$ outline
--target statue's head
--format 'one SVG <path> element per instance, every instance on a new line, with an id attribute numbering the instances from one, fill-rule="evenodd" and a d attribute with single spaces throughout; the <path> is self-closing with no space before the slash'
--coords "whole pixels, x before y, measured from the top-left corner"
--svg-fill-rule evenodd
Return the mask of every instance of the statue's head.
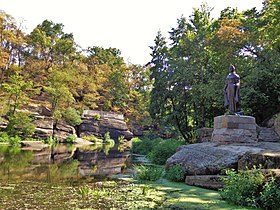
<path id="1" fill-rule="evenodd" d="M 231 73 L 235 72 L 235 66 L 231 64 L 230 63 L 229 72 Z"/>

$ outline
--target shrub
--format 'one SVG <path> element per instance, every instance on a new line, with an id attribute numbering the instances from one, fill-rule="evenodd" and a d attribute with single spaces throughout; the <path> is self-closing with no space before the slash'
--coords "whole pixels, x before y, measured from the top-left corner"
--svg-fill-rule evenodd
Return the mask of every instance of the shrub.
<path id="1" fill-rule="evenodd" d="M 115 144 L 115 142 L 112 138 L 111 140 L 110 133 L 108 132 L 106 132 L 104 136 L 104 141 L 103 139 L 104 144 L 108 144 L 113 145 Z"/>
<path id="2" fill-rule="evenodd" d="M 49 144 L 50 147 L 56 147 L 57 146 L 59 142 L 59 138 L 55 137 L 57 136 L 52 137 L 54 136 L 49 136 L 45 141 L 45 143 Z"/>
<path id="3" fill-rule="evenodd" d="M 122 135 L 118 137 L 118 140 L 119 144 L 124 144 L 125 143 L 125 139 L 123 135 Z"/>
<path id="4" fill-rule="evenodd" d="M 82 122 L 82 121 L 81 117 L 79 113 L 76 109 L 69 107 L 63 111 L 62 116 L 66 123 L 72 126 L 80 125 Z"/>
<path id="5" fill-rule="evenodd" d="M 67 143 L 71 144 L 78 138 L 74 135 L 69 135 L 68 137 L 67 135 L 66 142 Z"/>
<path id="6" fill-rule="evenodd" d="M 100 121 L 101 116 L 98 114 L 96 114 L 92 117 L 94 117 L 94 119 L 98 121 L 99 119 Z"/>
<path id="7" fill-rule="evenodd" d="M 276 183 L 275 178 L 271 177 L 273 178 L 268 182 L 266 182 L 261 193 L 260 199 L 263 207 L 265 208 L 263 209 L 280 209 L 280 188 L 279 184 Z"/>
<path id="8" fill-rule="evenodd" d="M 153 181 L 157 180 L 161 178 L 164 172 L 164 171 L 163 167 L 158 166 L 154 165 L 139 165 L 134 167 L 135 173 L 135 178 L 139 180 Z"/>
<path id="9" fill-rule="evenodd" d="M 184 181 L 185 176 L 185 172 L 184 168 L 180 165 L 174 165 L 170 167 L 171 168 L 166 169 L 166 173 L 165 176 L 168 180 L 178 182 Z"/>
<path id="10" fill-rule="evenodd" d="M 9 134 L 8 136 L 7 132 L 1 132 L 0 135 L 0 142 L 4 142 L 8 143 L 9 141 Z"/>
<path id="11" fill-rule="evenodd" d="M 102 143 L 103 141 L 103 140 L 98 138 L 94 136 L 82 136 L 83 139 L 90 141 L 94 143 Z"/>
<path id="12" fill-rule="evenodd" d="M 0 142 L 4 142 L 7 143 L 12 146 L 20 146 L 21 138 L 18 136 L 9 136 L 7 132 L 1 132 L 0 135 Z"/>
<path id="13" fill-rule="evenodd" d="M 163 140 L 159 138 L 151 139 L 146 138 L 142 140 L 137 138 L 136 137 L 133 141 L 132 152 L 137 154 L 146 155 L 152 150 L 155 145 L 159 144 L 159 143 Z"/>
<path id="14" fill-rule="evenodd" d="M 149 151 L 148 157 L 152 162 L 156 164 L 163 165 L 165 164 L 167 159 L 173 155 L 176 151 L 177 148 L 183 144 L 183 142 L 175 139 L 169 139 L 167 140 L 163 140 L 154 146 L 150 152 Z"/>
<path id="15" fill-rule="evenodd" d="M 249 170 L 239 171 L 239 173 L 233 170 L 227 170 L 226 173 L 228 177 L 224 178 L 222 178 L 222 181 L 224 181 L 224 186 L 222 190 L 221 191 L 221 197 L 231 203 L 246 206 L 256 207 L 260 205 L 260 193 L 265 182 L 265 177 L 260 169 L 257 169 L 255 166 L 253 170 Z"/>
<path id="16" fill-rule="evenodd" d="M 20 112 L 16 112 L 11 116 L 9 118 L 9 122 L 5 130 L 10 137 L 15 136 L 19 136 L 23 138 L 27 138 L 32 136 L 35 132 L 35 126 L 32 122 L 32 120 L 26 113 Z"/>

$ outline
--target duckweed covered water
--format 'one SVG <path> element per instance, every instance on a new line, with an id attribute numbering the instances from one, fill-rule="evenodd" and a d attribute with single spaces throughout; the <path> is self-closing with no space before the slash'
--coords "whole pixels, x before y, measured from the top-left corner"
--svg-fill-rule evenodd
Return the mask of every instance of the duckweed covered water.
<path id="1" fill-rule="evenodd" d="M 163 193 L 145 185 L 135 185 L 129 182 L 121 181 L 117 182 L 111 181 L 106 182 L 86 183 L 75 185 L 61 185 L 63 184 L 56 185 L 39 182 L 31 182 L 9 183 L 0 185 L 0 197 L 1 209 L 9 210 L 32 209 L 55 209 L 59 210 L 66 209 L 155 209 L 160 208 L 164 201 Z"/>

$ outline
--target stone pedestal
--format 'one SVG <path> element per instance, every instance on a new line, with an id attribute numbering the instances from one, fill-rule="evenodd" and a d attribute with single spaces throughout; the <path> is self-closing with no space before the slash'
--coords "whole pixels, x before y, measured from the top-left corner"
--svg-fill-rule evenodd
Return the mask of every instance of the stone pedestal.
<path id="1" fill-rule="evenodd" d="M 255 118 L 251 116 L 226 115 L 222 115 L 224 116 L 218 116 L 214 118 L 214 131 L 213 131 L 211 140 L 212 142 L 229 143 L 253 143 L 257 141 L 257 136 Z"/>

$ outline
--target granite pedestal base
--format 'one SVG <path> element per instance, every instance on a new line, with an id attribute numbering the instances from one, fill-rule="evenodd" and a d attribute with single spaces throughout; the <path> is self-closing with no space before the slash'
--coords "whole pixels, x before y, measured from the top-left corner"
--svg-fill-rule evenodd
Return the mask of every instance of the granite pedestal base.
<path id="1" fill-rule="evenodd" d="M 252 143 L 257 142 L 257 134 L 256 127 L 255 118 L 251 116 L 233 115 L 224 115 L 222 116 L 218 116 L 214 118 L 214 132 L 213 130 L 211 141 L 214 142 L 227 143 L 225 144 L 232 143 Z"/>

